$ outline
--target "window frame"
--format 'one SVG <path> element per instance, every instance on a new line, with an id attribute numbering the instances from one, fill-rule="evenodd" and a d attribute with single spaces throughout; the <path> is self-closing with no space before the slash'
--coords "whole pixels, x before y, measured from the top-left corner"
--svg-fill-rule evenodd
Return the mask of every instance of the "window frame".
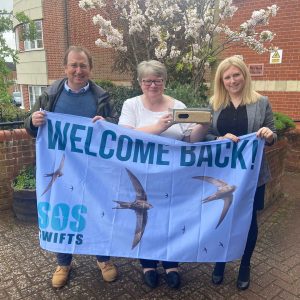
<path id="1" fill-rule="evenodd" d="M 47 87 L 46 85 L 28 85 L 28 97 L 30 109 L 33 107 L 38 98 L 43 92 Z M 40 89 L 39 90 L 36 94 L 36 88 Z M 34 93 L 32 93 L 32 92 L 34 88 Z"/>
<path id="2" fill-rule="evenodd" d="M 25 39 L 24 42 L 24 51 L 31 51 L 44 49 L 43 32 L 43 24 L 42 20 L 34 20 L 34 22 L 36 26 L 36 32 L 37 38 L 33 40 Z M 24 24 L 24 30 L 27 31 L 28 31 L 29 24 Z M 38 42 L 41 41 L 42 45 L 41 47 L 38 47 Z M 37 25 L 38 24 L 40 25 Z"/>

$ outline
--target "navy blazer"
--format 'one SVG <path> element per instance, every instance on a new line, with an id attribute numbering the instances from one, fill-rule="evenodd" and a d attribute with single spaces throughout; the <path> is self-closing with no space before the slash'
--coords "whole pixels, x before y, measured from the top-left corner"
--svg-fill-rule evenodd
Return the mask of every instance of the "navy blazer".
<path id="1" fill-rule="evenodd" d="M 267 96 L 261 96 L 256 103 L 248 104 L 246 106 L 247 115 L 248 119 L 248 133 L 252 133 L 258 131 L 262 127 L 267 127 L 274 132 L 274 140 L 272 144 L 277 140 L 277 137 L 272 109 Z M 220 134 L 217 128 L 217 122 L 220 114 L 223 108 L 221 108 L 214 112 L 213 115 L 212 123 L 210 127 L 206 136 L 207 141 L 215 140 Z M 258 182 L 258 187 L 268 182 L 271 177 L 269 168 L 264 154 L 263 154 L 260 172 Z M 272 145 L 267 143 L 266 143 L 266 145 Z"/>

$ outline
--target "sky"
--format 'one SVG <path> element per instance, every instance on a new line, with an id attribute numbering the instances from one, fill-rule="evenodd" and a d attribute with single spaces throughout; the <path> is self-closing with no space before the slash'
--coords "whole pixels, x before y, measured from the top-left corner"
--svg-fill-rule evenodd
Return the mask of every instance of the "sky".
<path id="1" fill-rule="evenodd" d="M 13 0 L 0 0 L 0 9 L 4 9 L 8 11 L 12 11 L 13 7 Z M 15 40 L 14 35 L 11 31 L 10 33 L 6 33 L 4 34 L 4 38 L 6 39 L 8 46 L 14 49 L 15 49 Z"/>

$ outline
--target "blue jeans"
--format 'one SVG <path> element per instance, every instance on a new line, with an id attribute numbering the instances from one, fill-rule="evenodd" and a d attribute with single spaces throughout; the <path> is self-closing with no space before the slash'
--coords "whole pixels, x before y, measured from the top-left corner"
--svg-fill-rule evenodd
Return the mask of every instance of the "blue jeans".
<path id="1" fill-rule="evenodd" d="M 62 253 L 56 253 L 57 259 L 57 261 L 58 265 L 63 266 L 69 266 L 71 264 L 72 258 L 72 254 Z M 96 256 L 97 260 L 97 261 L 101 262 L 105 262 L 111 259 L 110 258 L 109 256 Z"/>

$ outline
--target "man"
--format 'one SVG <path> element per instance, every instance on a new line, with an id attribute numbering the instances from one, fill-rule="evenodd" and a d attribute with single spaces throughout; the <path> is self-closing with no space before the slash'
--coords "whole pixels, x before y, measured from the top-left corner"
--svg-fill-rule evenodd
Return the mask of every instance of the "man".
<path id="1" fill-rule="evenodd" d="M 46 120 L 46 113 L 42 110 L 60 113 L 82 116 L 92 118 L 92 122 L 99 120 L 106 120 L 112 122 L 117 123 L 117 118 L 115 110 L 111 106 L 108 93 L 89 79 L 91 74 L 92 66 L 92 58 L 88 51 L 82 47 L 72 46 L 66 52 L 64 58 L 64 69 L 67 78 L 58 80 L 51 85 L 39 98 L 32 109 L 31 114 L 25 121 L 25 127 L 28 133 L 33 136 L 37 135 L 38 127 L 43 125 Z M 52 277 L 52 286 L 56 288 L 63 287 L 67 282 L 71 268 L 72 254 L 56 253 L 58 265 Z M 97 260 L 97 264 L 101 271 L 104 280 L 110 282 L 115 280 L 117 276 L 117 270 L 115 265 L 110 262 L 110 257 L 104 256 L 96 256 Z"/>

